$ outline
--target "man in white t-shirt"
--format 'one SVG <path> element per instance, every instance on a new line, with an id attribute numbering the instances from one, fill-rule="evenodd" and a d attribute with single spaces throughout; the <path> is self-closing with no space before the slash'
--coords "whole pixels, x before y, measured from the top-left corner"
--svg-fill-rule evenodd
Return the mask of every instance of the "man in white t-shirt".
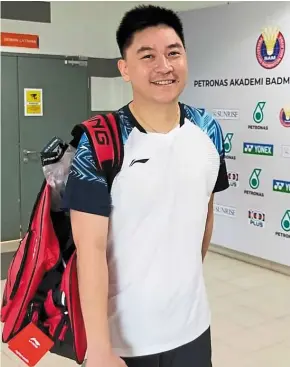
<path id="1" fill-rule="evenodd" d="M 229 187 L 224 157 L 223 135 L 219 124 L 205 110 L 186 105 L 178 101 L 187 81 L 188 69 L 182 25 L 177 15 L 170 10 L 153 6 L 140 6 L 126 13 L 117 31 L 117 40 L 122 56 L 117 65 L 124 80 L 132 84 L 133 101 L 117 111 L 123 146 L 122 167 L 110 186 L 102 173 L 95 165 L 90 144 L 85 133 L 81 138 L 67 183 L 65 201 L 67 207 L 70 211 L 73 234 L 78 253 L 78 275 L 81 301 L 88 342 L 87 367 L 211 367 L 210 314 L 203 276 L 203 261 L 209 245 L 213 226 L 213 194 Z"/>

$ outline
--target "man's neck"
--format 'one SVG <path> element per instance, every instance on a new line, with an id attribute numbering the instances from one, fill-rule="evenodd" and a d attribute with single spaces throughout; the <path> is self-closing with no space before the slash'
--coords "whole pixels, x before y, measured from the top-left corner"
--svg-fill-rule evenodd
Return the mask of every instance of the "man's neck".
<path id="1" fill-rule="evenodd" d="M 132 113 L 140 125 L 147 131 L 155 132 L 166 133 L 170 131 L 178 125 L 180 120 L 180 110 L 179 106 L 178 101 L 174 102 L 170 104 L 152 104 L 152 102 L 141 101 L 135 98 L 130 105 L 130 109 Z"/>

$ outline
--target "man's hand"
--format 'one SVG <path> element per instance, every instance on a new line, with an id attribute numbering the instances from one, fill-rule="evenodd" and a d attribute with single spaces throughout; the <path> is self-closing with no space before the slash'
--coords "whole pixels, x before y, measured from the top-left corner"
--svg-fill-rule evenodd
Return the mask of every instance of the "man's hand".
<path id="1" fill-rule="evenodd" d="M 121 367 L 125 366 L 123 362 L 112 354 L 108 321 L 108 270 L 106 254 L 108 226 L 108 218 L 92 214 L 71 210 L 71 216 L 72 230 L 77 251 L 77 268 L 80 299 L 87 339 L 88 363 L 88 367 Z"/>

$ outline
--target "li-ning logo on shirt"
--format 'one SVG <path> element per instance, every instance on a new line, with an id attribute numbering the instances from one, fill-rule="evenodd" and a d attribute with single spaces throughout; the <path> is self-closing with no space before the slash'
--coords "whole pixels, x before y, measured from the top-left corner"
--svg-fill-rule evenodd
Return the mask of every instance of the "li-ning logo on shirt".
<path id="1" fill-rule="evenodd" d="M 139 159 L 137 160 L 133 159 L 129 166 L 131 167 L 132 166 L 136 163 L 145 163 L 150 159 Z"/>

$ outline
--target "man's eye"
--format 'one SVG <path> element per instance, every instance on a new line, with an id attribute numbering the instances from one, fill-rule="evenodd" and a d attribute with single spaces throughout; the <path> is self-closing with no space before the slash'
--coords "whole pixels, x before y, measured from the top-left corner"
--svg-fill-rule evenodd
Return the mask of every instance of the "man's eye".
<path id="1" fill-rule="evenodd" d="M 169 56 L 175 56 L 180 55 L 180 53 L 176 51 L 173 51 L 169 53 Z"/>
<path id="2" fill-rule="evenodd" d="M 141 58 L 143 59 L 149 59 L 153 57 L 153 55 L 146 55 Z"/>

